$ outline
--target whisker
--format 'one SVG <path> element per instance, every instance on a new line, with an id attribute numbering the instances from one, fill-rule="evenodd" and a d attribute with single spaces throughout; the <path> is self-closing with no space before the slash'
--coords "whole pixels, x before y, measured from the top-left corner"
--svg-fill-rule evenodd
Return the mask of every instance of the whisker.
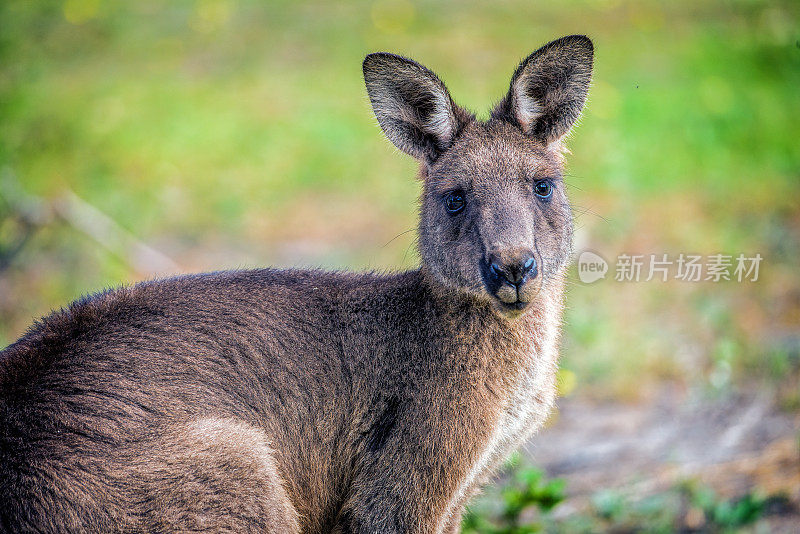
<path id="1" fill-rule="evenodd" d="M 413 227 L 411 228 L 398 234 L 383 245 L 381 248 L 385 248 L 387 246 L 395 240 L 404 235 L 414 231 L 417 227 Z"/>

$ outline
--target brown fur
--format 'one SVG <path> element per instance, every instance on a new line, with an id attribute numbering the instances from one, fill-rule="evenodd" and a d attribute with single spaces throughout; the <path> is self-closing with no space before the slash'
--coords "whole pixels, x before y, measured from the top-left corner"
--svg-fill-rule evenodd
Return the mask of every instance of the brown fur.
<path id="1" fill-rule="evenodd" d="M 431 71 L 397 55 L 371 54 L 364 62 L 365 82 L 380 125 L 395 145 L 420 159 L 423 183 L 420 224 L 421 269 L 390 275 L 288 270 L 227 271 L 153 281 L 88 297 L 42 320 L 0 354 L 0 528 L 7 531 L 84 532 L 142 531 L 315 532 L 456 532 L 464 505 L 509 453 L 544 421 L 553 401 L 564 270 L 571 244 L 571 217 L 561 178 L 560 142 L 582 107 L 591 70 L 592 46 L 587 37 L 573 36 L 554 41 L 524 61 L 513 78 L 511 91 L 485 124 L 454 104 L 444 85 Z M 447 213 L 454 191 L 466 202 L 460 213 Z M 536 196 L 543 180 L 552 185 L 552 197 Z"/>

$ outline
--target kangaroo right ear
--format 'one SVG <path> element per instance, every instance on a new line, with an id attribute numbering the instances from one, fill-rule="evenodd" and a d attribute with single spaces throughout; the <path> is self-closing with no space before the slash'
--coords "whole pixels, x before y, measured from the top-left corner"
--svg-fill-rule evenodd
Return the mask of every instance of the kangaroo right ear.
<path id="1" fill-rule="evenodd" d="M 516 70 L 512 78 L 509 92 L 492 113 L 493 117 L 515 124 L 526 134 L 541 140 L 546 146 L 556 143 L 568 132 L 580 114 L 585 102 L 591 78 L 593 59 L 593 43 L 587 36 L 571 35 L 550 42 L 526 58 Z"/>
<path id="2" fill-rule="evenodd" d="M 454 104 L 443 82 L 432 72 L 423 66 L 409 59 L 389 53 L 374 53 L 367 55 L 363 63 L 363 70 L 367 91 L 378 123 L 389 140 L 399 149 L 430 164 L 449 148 L 465 122 L 467 114 Z"/>

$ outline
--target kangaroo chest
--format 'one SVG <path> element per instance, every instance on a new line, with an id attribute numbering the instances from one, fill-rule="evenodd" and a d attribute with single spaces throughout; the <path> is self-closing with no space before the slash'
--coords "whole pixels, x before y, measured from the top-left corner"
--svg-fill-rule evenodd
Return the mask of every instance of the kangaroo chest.
<path id="1" fill-rule="evenodd" d="M 497 418 L 490 441 L 486 445 L 483 455 L 488 458 L 487 467 L 491 468 L 500 462 L 544 423 L 551 409 L 555 396 L 555 379 L 556 357 L 554 343 L 536 343 L 532 340 L 520 349 L 520 364 L 515 373 L 510 377 L 508 389 L 497 412 Z"/>
<path id="2" fill-rule="evenodd" d="M 485 422 L 490 426 L 488 438 L 483 444 L 477 457 L 461 482 L 451 501 L 451 510 L 455 510 L 459 503 L 465 502 L 474 492 L 520 444 L 544 423 L 554 402 L 555 394 L 555 376 L 557 357 L 557 322 L 522 332 L 518 344 L 513 347 L 513 366 L 506 370 L 494 417 Z"/>
<path id="3" fill-rule="evenodd" d="M 543 424 L 549 413 L 555 397 L 555 377 L 557 362 L 557 354 L 555 332 L 543 331 L 532 333 L 527 345 L 521 348 L 521 359 L 524 363 L 520 366 L 514 379 L 501 414 L 498 428 L 505 442 L 511 442 L 513 446 L 536 430 Z"/>

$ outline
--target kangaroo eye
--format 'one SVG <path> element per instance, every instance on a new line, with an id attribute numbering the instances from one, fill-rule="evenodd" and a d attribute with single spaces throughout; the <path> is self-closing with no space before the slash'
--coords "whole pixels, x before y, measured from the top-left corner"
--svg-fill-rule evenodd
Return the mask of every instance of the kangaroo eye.
<path id="1" fill-rule="evenodd" d="M 466 202 L 463 193 L 459 191 L 455 191 L 447 194 L 445 198 L 445 205 L 447 212 L 451 215 L 455 215 L 459 213 L 464 209 Z"/>
<path id="2" fill-rule="evenodd" d="M 553 187 L 551 183 L 547 180 L 540 180 L 535 183 L 534 188 L 535 194 L 542 199 L 549 199 L 551 196 L 553 191 Z"/>

